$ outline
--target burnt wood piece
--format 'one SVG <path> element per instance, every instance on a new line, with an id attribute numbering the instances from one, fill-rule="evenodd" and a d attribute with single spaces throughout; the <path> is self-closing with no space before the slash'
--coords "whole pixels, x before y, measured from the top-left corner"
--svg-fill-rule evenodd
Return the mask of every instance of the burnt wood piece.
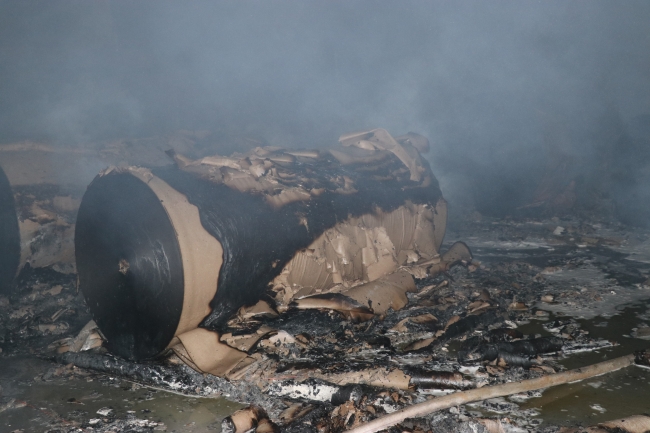
<path id="1" fill-rule="evenodd" d="M 13 192 L 10 183 L 1 167 L 0 170 L 0 294 L 8 292 L 16 275 L 20 261 L 20 234 Z"/>
<path id="2" fill-rule="evenodd" d="M 454 389 L 459 390 L 472 389 L 476 387 L 476 385 L 473 381 L 465 379 L 461 373 L 445 371 L 428 371 L 422 370 L 416 367 L 408 367 L 404 369 L 406 374 L 410 376 L 410 385 L 417 387 L 419 389 Z"/>
<path id="3" fill-rule="evenodd" d="M 208 376 L 198 373 L 186 366 L 160 363 L 139 363 L 126 360 L 110 355 L 86 352 L 66 352 L 55 356 L 50 360 L 65 365 L 72 364 L 77 367 L 118 377 L 144 385 L 162 389 L 169 389 L 182 394 L 195 396 L 200 395 L 209 395 L 204 389 L 219 389 L 222 393 L 230 395 L 236 399 L 243 400 L 247 392 L 250 396 L 250 387 L 241 386 L 237 387 L 224 379 L 213 376 Z"/>
<path id="4" fill-rule="evenodd" d="M 479 315 L 469 315 L 448 326 L 447 330 L 445 332 L 438 340 L 440 342 L 448 341 L 460 335 L 474 330 L 480 326 L 488 326 L 500 320 L 500 317 L 493 311 L 488 311 Z"/>
<path id="5" fill-rule="evenodd" d="M 492 361 L 496 359 L 503 359 L 507 364 L 521 366 L 528 368 L 534 364 L 530 361 L 539 355 L 556 352 L 561 350 L 565 340 L 558 337 L 549 336 L 522 340 L 518 340 L 509 342 L 501 341 L 496 343 L 480 344 L 479 346 L 468 351 L 463 350 L 459 351 L 458 360 L 462 363 L 470 361 Z"/>

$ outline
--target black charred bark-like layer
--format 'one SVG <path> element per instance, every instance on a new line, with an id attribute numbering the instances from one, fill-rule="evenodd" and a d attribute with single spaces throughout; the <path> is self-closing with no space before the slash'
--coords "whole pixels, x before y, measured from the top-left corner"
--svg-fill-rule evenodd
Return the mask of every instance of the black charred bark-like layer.
<path id="1" fill-rule="evenodd" d="M 646 367 L 650 367 L 650 349 L 646 349 L 645 351 L 639 351 L 635 352 L 635 364 L 640 365 Z"/>
<path id="2" fill-rule="evenodd" d="M 17 272 L 20 261 L 20 235 L 13 193 L 9 182 L 3 170 L 0 167 L 0 294 L 5 293 L 10 289 L 13 280 Z"/>
<path id="3" fill-rule="evenodd" d="M 153 170 L 154 174 L 185 195 L 191 203 L 198 207 L 203 227 L 222 244 L 224 255 L 218 283 L 218 291 L 211 305 L 212 312 L 201 325 L 211 329 L 219 329 L 237 309 L 244 305 L 252 305 L 264 294 L 268 285 L 281 271 L 298 250 L 305 248 L 326 230 L 351 217 L 357 217 L 380 209 L 385 212 L 395 210 L 406 202 L 435 205 L 442 196 L 436 180 L 429 187 L 421 187 L 415 182 L 400 180 L 377 180 L 352 167 L 344 168 L 332 159 L 310 163 L 296 164 L 296 168 L 305 177 L 315 178 L 314 185 L 304 185 L 305 188 L 326 186 L 326 192 L 307 201 L 294 202 L 275 210 L 266 202 L 262 194 L 238 192 L 222 184 L 216 184 L 191 173 L 172 167 Z M 344 175 L 352 178 L 358 192 L 347 194 L 335 193 L 335 186 L 327 185 L 328 179 Z"/>
<path id="4" fill-rule="evenodd" d="M 488 311 L 479 315 L 469 315 L 450 325 L 438 341 L 447 341 L 455 337 L 473 330 L 480 326 L 487 326 L 497 322 L 501 318 L 493 311 Z"/>
<path id="5" fill-rule="evenodd" d="M 144 359 L 153 357 L 162 351 L 173 337 L 182 312 L 184 291 L 182 259 L 174 228 L 158 198 L 147 185 L 132 175 L 114 172 L 96 178 L 89 186 L 79 209 L 75 233 L 75 250 L 80 286 L 91 313 L 106 339 L 106 344 L 111 352 L 128 359 Z"/>
<path id="6" fill-rule="evenodd" d="M 119 358 L 99 354 L 66 352 L 56 357 L 57 362 L 63 364 L 72 364 L 78 367 L 120 377 L 127 380 L 131 380 L 144 385 L 167 388 L 174 383 L 180 392 L 187 392 L 203 384 L 196 381 L 191 375 L 187 374 L 180 368 L 176 368 L 155 364 L 150 365 L 126 361 Z"/>
<path id="7" fill-rule="evenodd" d="M 469 380 L 464 379 L 463 375 L 457 372 L 439 371 L 426 371 L 415 368 L 408 368 L 404 368 L 405 373 L 411 377 L 410 381 L 410 385 L 414 386 L 419 389 L 448 389 L 461 390 L 472 389 L 476 387 L 475 383 Z"/>
<path id="8" fill-rule="evenodd" d="M 459 353 L 459 362 L 476 361 L 492 361 L 500 359 L 510 365 L 517 366 L 521 366 L 527 368 L 533 365 L 532 359 L 540 355 L 561 351 L 564 342 L 561 338 L 552 336 L 506 342 L 503 341 L 492 344 L 481 344 L 473 350 L 467 351 L 461 350 Z"/>
<path id="9" fill-rule="evenodd" d="M 255 383 L 245 383 L 241 382 L 234 384 L 225 379 L 211 375 L 205 375 L 195 371 L 183 364 L 173 364 L 156 362 L 146 363 L 129 361 L 110 355 L 88 352 L 66 352 L 56 356 L 52 361 L 65 365 L 72 364 L 80 368 L 135 382 L 144 385 L 192 396 L 212 397 L 216 394 L 227 395 L 231 400 L 263 406 L 266 410 L 278 412 L 285 407 L 284 404 L 263 394 Z"/>

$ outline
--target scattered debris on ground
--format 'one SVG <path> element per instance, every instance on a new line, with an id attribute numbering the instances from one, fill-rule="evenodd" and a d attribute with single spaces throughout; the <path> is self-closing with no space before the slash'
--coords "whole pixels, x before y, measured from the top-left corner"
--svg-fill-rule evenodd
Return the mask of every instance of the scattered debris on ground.
<path id="1" fill-rule="evenodd" d="M 76 277 L 61 268 L 23 267 L 13 289 L 0 297 L 0 361 L 39 357 L 50 365 L 28 383 L 95 381 L 109 387 L 118 379 L 152 390 L 162 390 L 193 397 L 223 397 L 244 404 L 232 409 L 229 417 L 215 418 L 209 429 L 232 431 L 338 432 L 355 428 L 408 407 L 434 401 L 436 397 L 490 389 L 502 385 L 543 378 L 635 352 L 637 365 L 650 365 L 647 349 L 650 336 L 650 232 L 591 217 L 492 219 L 475 213 L 450 217 L 446 240 L 439 251 L 454 250 L 454 241 L 463 240 L 472 253 L 439 271 L 418 273 L 410 290 L 403 291 L 400 302 L 382 310 L 336 292 L 304 298 L 271 291 L 255 307 L 243 308 L 219 326 L 219 341 L 245 354 L 221 377 L 193 370 L 181 350 L 168 350 L 152 361 L 129 361 L 110 354 L 77 286 Z M 610 387 L 604 377 L 579 385 L 601 393 L 588 406 L 588 418 L 557 421 L 561 410 L 544 399 L 552 390 L 530 390 L 464 404 L 402 421 L 390 431 L 429 432 L 514 432 L 647 431 L 648 416 L 641 405 L 612 409 L 614 400 L 635 384 L 647 394 L 650 378 L 641 366 L 634 366 L 637 383 Z M 106 406 L 88 413 L 82 395 L 68 402 L 69 410 L 54 411 L 10 393 L 2 383 L 0 417 L 27 408 L 38 412 L 38 429 L 51 432 L 170 431 L 162 418 L 141 412 L 123 413 Z M 34 209 L 34 202 L 45 212 L 55 205 L 54 199 L 43 199 L 46 190 L 25 191 L 21 209 Z M 580 399 L 559 398 L 571 409 Z M 47 192 L 48 196 L 68 198 L 67 192 Z M 404 254 L 404 265 L 422 261 Z M 69 218 L 59 205 L 60 218 Z M 177 431 L 194 431 L 189 425 Z"/>
<path id="2" fill-rule="evenodd" d="M 642 330 L 650 325 L 648 309 L 628 310 L 627 328 L 613 338 L 599 338 L 591 335 L 621 316 L 621 308 L 649 298 L 648 269 L 644 256 L 650 237 L 642 231 L 629 231 L 621 226 L 598 223 L 588 231 L 601 245 L 582 247 L 574 241 L 582 237 L 569 220 L 560 222 L 572 232 L 561 244 L 551 229 L 557 221 L 483 221 L 480 225 L 472 222 L 463 236 L 476 256 L 470 264 L 453 267 L 448 273 L 418 282 L 416 292 L 406 294 L 409 302 L 404 308 L 364 322 L 355 322 L 335 311 L 290 309 L 281 315 L 258 314 L 231 322 L 226 330 L 233 338 L 264 326 L 275 329 L 273 333 L 263 334 L 247 355 L 256 359 L 257 367 L 229 380 L 195 372 L 173 356 L 143 365 L 114 358 L 101 347 L 92 347 L 97 338 L 92 326 L 84 328 L 91 319 L 72 277 L 49 270 L 27 270 L 20 276 L 17 291 L 0 299 L 4 334 L 2 357 L 33 355 L 61 361 L 41 376 L 43 380 L 66 377 L 73 380 L 91 375 L 119 376 L 147 386 L 197 396 L 225 396 L 230 399 L 264 408 L 271 421 L 286 431 L 344 430 L 438 395 L 533 378 L 566 370 L 564 364 L 584 354 L 616 352 L 622 346 L 638 349 L 647 343 Z M 544 424 L 539 409 L 522 409 L 545 393 L 533 392 L 466 405 L 400 424 L 404 431 L 499 431 L 491 428 L 555 431 L 560 427 Z M 104 423 L 85 427 L 107 432 L 118 424 Z M 464 224 L 456 224 L 448 236 L 460 239 Z M 614 236 L 620 241 L 613 246 L 605 242 Z M 14 410 L 16 404 L 3 401 L 7 410 Z M 387 387 L 372 386 L 381 381 L 390 381 Z M 89 350 L 73 351 L 87 343 Z M 600 407 L 609 407 L 605 396 Z M 52 426 L 64 426 L 54 419 Z M 129 421 L 117 418 L 114 423 Z"/>

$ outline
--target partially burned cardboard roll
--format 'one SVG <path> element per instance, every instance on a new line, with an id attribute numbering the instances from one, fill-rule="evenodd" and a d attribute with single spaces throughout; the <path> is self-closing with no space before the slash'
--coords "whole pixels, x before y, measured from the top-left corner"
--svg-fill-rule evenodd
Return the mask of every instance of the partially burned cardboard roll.
<path id="1" fill-rule="evenodd" d="M 11 143 L 0 143 L 0 166 L 5 172 L 13 192 L 20 236 L 20 257 L 17 273 L 27 265 L 33 268 L 50 268 L 58 272 L 70 274 L 75 272 L 74 238 L 76 214 L 85 189 L 99 171 L 109 165 L 125 166 L 145 163 L 151 166 L 162 166 L 170 163 L 164 151 L 173 145 L 178 151 L 195 153 L 210 133 L 203 131 L 177 131 L 163 136 L 112 140 L 97 142 L 71 144 L 24 141 Z M 1 212 L 9 212 L 9 207 L 3 203 Z M 3 270 L 4 278 L 11 272 Z"/>
<path id="2" fill-rule="evenodd" d="M 0 293 L 7 290 L 11 281 L 26 266 L 33 268 L 50 268 L 58 272 L 71 273 L 75 272 L 74 247 L 74 219 L 80 200 L 63 188 L 50 184 L 14 184 L 12 178 L 2 175 L 0 181 L 1 185 L 0 213 Z"/>
<path id="3" fill-rule="evenodd" d="M 38 143 L 22 142 L 18 143 L 0 145 L 0 165 L 4 169 L 14 197 L 15 209 L 20 237 L 20 255 L 17 273 L 27 265 L 34 269 L 48 267 L 58 272 L 67 273 L 75 273 L 74 244 L 74 223 L 83 190 L 91 179 L 85 176 L 81 167 L 88 167 L 88 152 L 79 149 L 61 148 Z"/>
<path id="4" fill-rule="evenodd" d="M 2 168 L 0 168 L 0 294 L 7 292 L 18 270 L 20 259 L 20 234 L 14 198 L 11 186 Z"/>
<path id="5" fill-rule="evenodd" d="M 307 295 L 338 294 L 334 302 L 360 306 L 358 313 L 363 317 L 403 307 L 407 291 L 414 290 L 413 276 L 399 267 L 438 260 L 446 223 L 446 205 L 432 171 L 409 141 L 397 142 L 383 129 L 360 134 L 375 147 L 367 150 L 349 143 L 329 152 L 288 150 L 268 147 L 229 157 L 215 156 L 193 161 L 170 151 L 176 165 L 149 170 L 135 167 L 105 170 L 90 184 L 82 200 L 77 219 L 75 245 L 80 287 L 110 351 L 130 359 L 147 359 L 171 348 L 197 370 L 223 375 L 247 359 L 246 352 L 224 340 L 217 331 L 242 307 L 255 305 L 264 295 L 281 307 Z M 313 299 L 302 304 L 318 305 Z"/>
<path id="6" fill-rule="evenodd" d="M 115 353 L 130 359 L 150 358 L 158 354 L 168 346 L 173 337 L 195 329 L 204 317 L 210 313 L 209 304 L 217 291 L 217 282 L 223 254 L 221 244 L 202 227 L 197 207 L 188 202 L 187 198 L 146 169 L 129 167 L 125 169 L 111 168 L 100 174 L 89 186 L 79 211 L 76 235 L 76 249 L 80 286 L 95 320 L 106 339 L 108 348 Z"/>

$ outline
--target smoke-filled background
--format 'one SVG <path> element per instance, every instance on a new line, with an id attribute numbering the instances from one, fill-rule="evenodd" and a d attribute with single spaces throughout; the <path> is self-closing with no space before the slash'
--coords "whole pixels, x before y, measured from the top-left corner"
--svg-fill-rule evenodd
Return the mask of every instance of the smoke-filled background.
<path id="1" fill-rule="evenodd" d="M 427 156 L 452 207 L 466 207 L 497 216 L 537 213 L 605 212 L 635 225 L 650 222 L 650 2 L 646 1 L 448 1 L 228 1 L 4 1 L 0 2 L 0 144 L 29 139 L 63 145 L 118 138 L 154 136 L 184 129 L 246 135 L 280 146 L 313 147 L 333 144 L 342 132 L 383 126 L 396 136 L 412 130 L 430 138 L 433 148 Z"/>

